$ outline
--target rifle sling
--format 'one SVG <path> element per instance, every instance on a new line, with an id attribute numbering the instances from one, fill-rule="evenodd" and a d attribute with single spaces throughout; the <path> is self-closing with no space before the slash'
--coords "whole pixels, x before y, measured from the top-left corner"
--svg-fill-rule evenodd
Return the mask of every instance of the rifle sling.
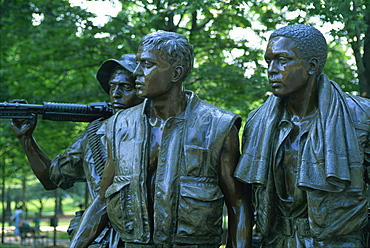
<path id="1" fill-rule="evenodd" d="M 96 120 L 92 122 L 91 122 L 87 128 L 87 135 L 88 141 L 92 154 L 93 160 L 94 158 L 95 169 L 99 177 L 101 178 L 104 170 L 105 165 L 107 158 L 107 154 L 106 149 L 105 149 L 101 140 L 102 134 L 96 134 L 97 130 L 99 129 L 103 122 L 104 118 L 100 118 Z"/>

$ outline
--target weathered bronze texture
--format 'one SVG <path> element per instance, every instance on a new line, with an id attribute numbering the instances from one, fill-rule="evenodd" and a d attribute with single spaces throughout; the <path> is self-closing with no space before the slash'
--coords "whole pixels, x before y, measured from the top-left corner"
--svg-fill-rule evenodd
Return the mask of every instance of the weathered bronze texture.
<path id="1" fill-rule="evenodd" d="M 107 124 L 108 161 L 104 171 L 101 192 L 86 211 L 83 220 L 70 247 L 85 247 L 89 245 L 100 228 L 105 225 L 108 217 L 124 242 L 126 247 L 210 247 L 216 247 L 220 245 L 222 229 L 222 208 L 224 200 L 228 208 L 229 239 L 226 247 L 249 247 L 251 243 L 251 211 L 247 196 L 248 188 L 232 176 L 240 155 L 239 150 L 238 131 L 240 127 L 240 116 L 207 103 L 199 99 L 195 93 L 184 90 L 182 84 L 193 68 L 193 47 L 184 36 L 173 32 L 158 31 L 144 37 L 141 41 L 136 57 L 138 64 L 135 70 L 137 95 L 147 98 L 143 103 L 135 107 L 118 112 Z"/>
<path id="2" fill-rule="evenodd" d="M 265 59 L 268 65 L 268 78 L 273 93 L 262 106 L 250 113 L 245 126 L 243 136 L 243 149 L 240 161 L 234 175 L 242 181 L 253 185 L 253 202 L 255 209 L 257 230 L 262 236 L 262 247 L 365 247 L 364 228 L 368 221 L 368 201 L 366 193 L 370 160 L 370 100 L 344 93 L 339 86 L 322 73 L 327 55 L 327 45 L 324 37 L 318 30 L 308 25 L 289 25 L 273 32 L 269 39 L 265 55 Z"/>
<path id="3" fill-rule="evenodd" d="M 24 100 L 14 100 L 10 103 L 6 102 L 0 103 L 0 118 L 5 119 L 28 119 L 32 118 L 36 115 L 41 115 L 43 120 L 62 121 L 90 122 L 103 117 L 108 118 L 113 115 L 113 110 L 110 104 L 108 104 L 105 102 L 97 102 L 89 104 L 77 104 L 65 103 L 45 102 L 42 104 L 26 104 Z"/>
<path id="4" fill-rule="evenodd" d="M 36 125 L 37 118 L 34 115 L 33 118 L 25 119 L 12 119 L 11 124 L 14 132 L 19 139 L 24 149 L 32 169 L 37 177 L 43 185 L 45 189 L 54 189 L 58 187 L 65 189 L 72 187 L 77 182 L 86 181 L 92 199 L 96 196 L 100 188 L 101 179 L 107 156 L 107 151 L 105 146 L 102 142 L 102 138 L 105 134 L 105 126 L 108 118 L 100 118 L 90 123 L 86 129 L 73 143 L 64 153 L 60 154 L 55 158 L 51 160 L 46 154 L 38 145 L 32 135 Z M 97 77 L 104 90 L 109 94 L 114 112 L 134 106 L 142 102 L 143 99 L 136 96 L 136 90 L 134 85 L 133 68 L 132 64 L 136 64 L 135 54 L 127 54 L 122 56 L 120 60 L 111 59 L 104 62 L 97 73 Z M 93 244 L 99 243 L 100 247 L 115 247 L 118 245 L 119 237 L 111 237 L 113 228 L 108 228 L 104 226 L 97 235 L 102 235 Z M 68 232 L 72 236 L 81 217 L 79 213 L 71 222 Z M 106 77 L 100 77 L 103 73 Z"/>

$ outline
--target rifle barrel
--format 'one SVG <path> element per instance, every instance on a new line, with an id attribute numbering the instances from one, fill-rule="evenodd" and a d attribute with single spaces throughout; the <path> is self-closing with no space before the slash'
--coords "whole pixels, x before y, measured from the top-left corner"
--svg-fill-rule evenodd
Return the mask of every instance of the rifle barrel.
<path id="1" fill-rule="evenodd" d="M 86 122 L 90 122 L 101 117 L 109 117 L 114 113 L 110 105 L 104 102 L 92 103 L 88 105 L 84 104 L 62 103 L 44 102 L 43 105 L 36 104 L 12 103 L 4 102 L 0 104 L 0 118 L 12 119 L 18 118 L 22 119 L 31 118 L 35 115 L 42 115 L 43 119 L 57 121 L 65 121 Z"/>

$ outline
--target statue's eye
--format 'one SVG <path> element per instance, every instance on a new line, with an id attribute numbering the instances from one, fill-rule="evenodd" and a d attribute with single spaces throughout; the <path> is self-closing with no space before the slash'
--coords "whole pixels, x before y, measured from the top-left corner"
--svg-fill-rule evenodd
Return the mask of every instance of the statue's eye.
<path id="1" fill-rule="evenodd" d="M 149 68 L 153 66 L 154 64 L 154 63 L 147 61 L 144 62 L 146 68 Z"/>

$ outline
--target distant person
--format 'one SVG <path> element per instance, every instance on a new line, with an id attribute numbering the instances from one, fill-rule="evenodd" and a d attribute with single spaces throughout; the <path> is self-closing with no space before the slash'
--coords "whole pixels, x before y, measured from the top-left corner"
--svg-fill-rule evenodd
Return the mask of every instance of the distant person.
<path id="1" fill-rule="evenodd" d="M 39 213 L 35 213 L 35 216 L 33 220 L 34 224 L 33 230 L 34 228 L 34 232 L 36 235 L 40 234 L 40 217 Z"/>
<path id="2" fill-rule="evenodd" d="M 21 236 L 20 230 L 19 228 L 22 223 L 22 222 L 24 218 L 24 213 L 23 209 L 24 209 L 23 205 L 21 205 L 17 208 L 16 208 L 14 216 L 13 215 L 15 229 L 14 232 L 14 236 Z"/>

